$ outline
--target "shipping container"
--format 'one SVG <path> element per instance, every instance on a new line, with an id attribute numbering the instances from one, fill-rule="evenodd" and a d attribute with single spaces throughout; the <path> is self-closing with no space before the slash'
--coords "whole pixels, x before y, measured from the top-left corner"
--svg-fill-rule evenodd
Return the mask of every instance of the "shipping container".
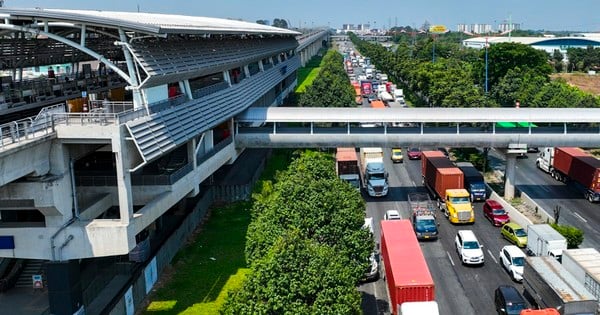
<path id="1" fill-rule="evenodd" d="M 536 166 L 540 169 L 550 174 L 554 178 L 562 182 L 572 182 L 576 188 L 582 190 L 584 197 L 591 202 L 600 202 L 600 160 L 577 147 L 558 147 L 556 148 L 548 147 L 541 150 L 536 161 Z"/>
<path id="2" fill-rule="evenodd" d="M 356 150 L 352 147 L 341 147 L 336 149 L 336 173 L 341 179 L 346 181 L 356 188 L 360 189 L 360 173 L 358 163 L 358 159 Z"/>
<path id="3" fill-rule="evenodd" d="M 569 147 L 570 148 L 559 147 L 555 148 L 554 161 L 554 168 L 569 176 L 569 178 L 578 182 L 586 187 L 597 191 L 600 190 L 600 181 L 599 177 L 600 169 L 600 160 L 589 154 L 579 148 Z"/>
<path id="4" fill-rule="evenodd" d="M 556 308 L 561 315 L 590 314 L 596 314 L 598 303 L 596 298 L 581 284 L 554 258 L 547 256 L 541 257 L 527 257 L 523 274 L 523 285 L 527 296 L 532 297 L 534 306 L 542 308 Z"/>
<path id="5" fill-rule="evenodd" d="M 571 249 L 563 251 L 562 264 L 564 268 L 568 271 L 591 293 L 595 296 L 595 298 L 600 300 L 600 253 L 594 248 L 585 248 L 581 249 Z"/>
<path id="6" fill-rule="evenodd" d="M 434 292 L 435 286 L 431 275 L 420 246 L 412 228 L 410 221 L 406 220 L 389 220 L 387 221 L 381 221 L 381 248 L 385 272 L 388 291 L 390 299 L 390 308 L 393 314 L 398 314 L 400 305 L 405 302 L 417 302 L 432 301 L 435 299 Z"/>
<path id="7" fill-rule="evenodd" d="M 446 196 L 446 190 L 451 189 L 464 189 L 464 175 L 461 170 L 454 166 L 454 165 L 441 151 L 423 151 L 422 156 L 422 167 L 423 181 L 430 191 L 437 196 L 440 200 L 444 200 Z"/>

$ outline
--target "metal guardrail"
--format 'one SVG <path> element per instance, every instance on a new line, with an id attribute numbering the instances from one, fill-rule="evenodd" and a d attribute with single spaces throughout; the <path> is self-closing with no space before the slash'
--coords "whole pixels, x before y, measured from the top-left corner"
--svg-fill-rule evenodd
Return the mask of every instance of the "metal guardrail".
<path id="1" fill-rule="evenodd" d="M 3 149 L 9 145 L 18 143 L 38 137 L 45 136 L 53 132 L 52 125 L 52 121 L 48 120 L 36 121 L 31 117 L 19 120 L 0 125 L 0 149 Z"/>

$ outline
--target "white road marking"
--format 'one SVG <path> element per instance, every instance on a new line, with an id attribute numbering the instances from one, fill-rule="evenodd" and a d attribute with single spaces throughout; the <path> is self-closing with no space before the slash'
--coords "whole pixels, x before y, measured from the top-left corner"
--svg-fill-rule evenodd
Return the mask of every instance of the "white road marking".
<path id="1" fill-rule="evenodd" d="M 493 259 L 496 264 L 498 264 L 498 262 L 495 257 L 489 249 L 487 251 L 492 259 Z"/>
<path id="2" fill-rule="evenodd" d="M 455 265 L 451 257 L 449 252 L 447 250 L 446 252 L 448 257 L 453 267 L 454 265 L 455 267 Z"/>
<path id="3" fill-rule="evenodd" d="M 573 212 L 573 215 L 577 217 L 579 219 L 585 223 L 589 222 L 579 214 L 577 212 Z"/>
<path id="4" fill-rule="evenodd" d="M 415 180 L 411 180 L 414 187 L 416 187 L 417 186 L 415 182 L 413 181 Z"/>

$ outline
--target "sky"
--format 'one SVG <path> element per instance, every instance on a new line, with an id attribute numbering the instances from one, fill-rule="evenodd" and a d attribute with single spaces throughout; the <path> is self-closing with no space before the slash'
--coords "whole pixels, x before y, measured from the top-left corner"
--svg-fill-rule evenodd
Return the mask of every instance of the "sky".
<path id="1" fill-rule="evenodd" d="M 285 19 L 294 27 L 328 26 L 341 29 L 342 24 L 370 24 L 372 28 L 387 28 L 395 26 L 407 26 L 420 27 L 426 20 L 429 24 L 444 25 L 451 30 L 457 30 L 457 24 L 491 24 L 495 30 L 498 23 L 508 22 L 509 18 L 514 23 L 519 23 L 523 29 L 559 31 L 565 30 L 578 31 L 600 32 L 600 0 L 477 0 L 431 0 L 427 1 L 419 0 L 406 1 L 402 0 L 345 0 L 298 0 L 294 1 L 276 0 L 142 0 L 135 1 L 125 0 L 4 0 L 4 7 L 25 8 L 38 7 L 42 8 L 83 9 L 115 11 L 139 11 L 146 12 L 240 19 L 252 22 L 259 20 Z"/>

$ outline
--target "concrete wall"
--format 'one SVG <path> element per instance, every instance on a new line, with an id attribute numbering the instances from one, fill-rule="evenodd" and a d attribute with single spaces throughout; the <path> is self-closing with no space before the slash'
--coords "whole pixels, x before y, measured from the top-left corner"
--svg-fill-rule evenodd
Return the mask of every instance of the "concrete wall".
<path id="1" fill-rule="evenodd" d="M 208 189 L 205 194 L 198 202 L 193 211 L 184 221 L 179 228 L 164 244 L 154 257 L 151 257 L 147 262 L 148 265 L 156 256 L 157 269 L 159 277 L 163 271 L 170 263 L 176 254 L 186 243 L 187 238 L 198 226 L 206 215 L 209 208 L 213 201 L 213 193 L 211 189 Z M 136 278 L 132 280 L 133 306 L 134 304 L 136 313 L 146 298 L 146 292 L 144 271 L 134 276 Z M 126 315 L 125 300 L 124 292 L 123 291 L 121 297 L 110 310 L 104 310 L 113 315 Z"/>

